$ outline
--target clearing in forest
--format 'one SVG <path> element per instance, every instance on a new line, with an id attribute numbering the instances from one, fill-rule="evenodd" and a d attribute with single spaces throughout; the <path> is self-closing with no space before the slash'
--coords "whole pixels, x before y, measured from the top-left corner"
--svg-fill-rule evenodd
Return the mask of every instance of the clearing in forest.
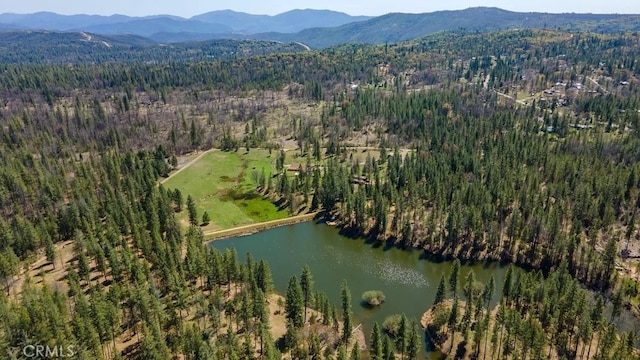
<path id="1" fill-rule="evenodd" d="M 186 201 L 190 194 L 196 203 L 199 223 L 205 210 L 209 214 L 211 221 L 208 225 L 202 227 L 204 231 L 220 230 L 260 222 L 285 218 L 289 215 L 286 210 L 281 210 L 269 200 L 256 191 L 255 175 L 264 172 L 266 177 L 275 171 L 273 164 L 277 155 L 275 151 L 270 154 L 268 150 L 252 149 L 248 151 L 227 152 L 215 150 L 207 152 L 181 171 L 165 181 L 162 185 L 168 189 L 177 189 L 181 191 L 184 204 L 179 217 L 185 224 L 188 220 Z"/>

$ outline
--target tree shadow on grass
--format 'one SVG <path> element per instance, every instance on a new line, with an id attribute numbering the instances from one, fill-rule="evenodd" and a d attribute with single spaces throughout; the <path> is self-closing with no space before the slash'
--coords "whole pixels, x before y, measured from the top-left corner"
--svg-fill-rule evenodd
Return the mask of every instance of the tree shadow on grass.
<path id="1" fill-rule="evenodd" d="M 241 192 L 234 189 L 228 189 L 220 192 L 219 196 L 220 200 L 225 201 L 233 201 L 235 202 L 240 201 L 244 201 L 253 200 L 261 197 L 261 195 L 256 192 L 252 191 L 246 192 Z"/>

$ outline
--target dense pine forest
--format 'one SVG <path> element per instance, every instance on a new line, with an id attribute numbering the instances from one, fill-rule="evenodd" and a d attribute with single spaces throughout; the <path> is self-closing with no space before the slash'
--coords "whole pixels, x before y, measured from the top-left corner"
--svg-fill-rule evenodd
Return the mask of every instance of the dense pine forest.
<path id="1" fill-rule="evenodd" d="M 0 276 L 4 289 L 0 296 L 0 352 L 22 359 L 25 346 L 37 344 L 60 348 L 81 359 L 281 359 L 417 359 L 423 330 L 401 315 L 390 325 L 353 332 L 349 284 L 341 284 L 341 304 L 330 304 L 322 289 L 315 290 L 309 268 L 290 279 L 286 294 L 275 294 L 268 263 L 230 249 L 223 252 L 207 247 L 196 216 L 182 224 L 177 214 L 189 207 L 188 194 L 159 184 L 191 154 L 214 148 L 230 152 L 270 149 L 277 159 L 270 173 L 255 173 L 256 192 L 293 212 L 319 211 L 346 234 L 389 246 L 419 248 L 427 257 L 512 263 L 528 270 L 511 271 L 503 284 L 479 284 L 472 276 L 463 283 L 464 300 L 459 300 L 460 281 L 454 273 L 440 284 L 437 304 L 422 304 L 428 315 L 423 325 L 440 349 L 454 357 L 497 358 L 637 358 L 635 333 L 618 332 L 613 322 L 623 306 L 638 313 L 637 262 L 629 260 L 640 253 L 636 226 L 640 201 L 640 36 L 636 33 L 606 35 L 548 30 L 511 30 L 485 34 L 446 32 L 408 42 L 379 45 L 344 45 L 323 50 L 209 59 L 200 52 L 191 59 L 181 47 L 180 56 L 154 61 L 110 50 L 107 61 L 86 60 L 84 52 L 50 64 L 16 57 L 0 64 Z M 304 165 L 294 176 L 283 165 L 287 156 Z M 376 150 L 362 162 L 353 152 Z"/>

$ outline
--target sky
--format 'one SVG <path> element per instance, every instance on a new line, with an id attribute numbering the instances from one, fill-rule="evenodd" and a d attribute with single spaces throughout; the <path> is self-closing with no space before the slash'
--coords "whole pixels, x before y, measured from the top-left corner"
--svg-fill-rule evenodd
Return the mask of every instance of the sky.
<path id="1" fill-rule="evenodd" d="M 0 13 L 8 12 L 15 13 L 31 13 L 41 11 L 48 11 L 64 14 L 96 14 L 103 15 L 122 14 L 132 16 L 139 16 L 165 14 L 189 17 L 210 11 L 228 9 L 255 14 L 273 15 L 295 9 L 326 9 L 345 12 L 351 15 L 363 15 L 376 16 L 391 12 L 421 13 L 442 10 L 456 10 L 479 6 L 499 7 L 506 10 L 527 12 L 531 11 L 556 13 L 563 12 L 590 13 L 613 13 L 640 14 L 640 1 L 636 0 L 479 0 L 450 0 L 446 1 L 422 0 L 327 0 L 320 1 L 304 0 L 280 0 L 276 1 L 258 0 L 100 0 L 0 0 Z"/>

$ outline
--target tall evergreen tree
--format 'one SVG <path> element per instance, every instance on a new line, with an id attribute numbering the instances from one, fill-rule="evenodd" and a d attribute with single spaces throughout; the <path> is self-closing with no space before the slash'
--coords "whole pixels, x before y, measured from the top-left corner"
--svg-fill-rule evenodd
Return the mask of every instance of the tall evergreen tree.
<path id="1" fill-rule="evenodd" d="M 299 341 L 299 335 L 297 329 L 292 320 L 289 318 L 287 318 L 286 332 L 284 336 L 284 345 L 285 349 L 293 353 L 294 349 L 297 348 Z"/>
<path id="2" fill-rule="evenodd" d="M 271 272 L 268 264 L 264 260 L 260 260 L 257 266 L 256 275 L 256 280 L 257 286 L 266 294 L 264 295 L 269 295 L 273 290 L 273 286 L 274 288 Z"/>
<path id="3" fill-rule="evenodd" d="M 343 330 L 342 341 L 346 344 L 348 344 L 350 340 L 352 335 L 352 331 L 351 304 L 351 294 L 346 282 L 347 281 L 343 281 L 341 287 L 341 297 L 343 317 Z"/>
<path id="4" fill-rule="evenodd" d="M 51 237 L 47 237 L 45 241 L 45 250 L 46 260 L 51 263 L 54 268 L 55 268 L 55 260 L 56 254 L 55 247 L 53 243 L 50 238 Z"/>
<path id="5" fill-rule="evenodd" d="M 352 348 L 351 354 L 349 360 L 360 360 L 360 351 L 358 342 L 356 340 L 356 342 Z"/>
<path id="6" fill-rule="evenodd" d="M 452 293 L 454 298 L 457 298 L 457 290 L 459 282 L 459 277 L 460 267 L 461 265 L 459 260 L 455 259 L 453 262 L 452 269 L 449 278 L 449 289 Z"/>
<path id="7" fill-rule="evenodd" d="M 451 343 L 450 352 L 453 348 L 454 336 L 458 320 L 459 312 L 459 305 L 458 300 L 459 299 L 455 298 L 454 299 L 453 305 L 449 314 L 448 321 L 447 323 L 451 334 Z"/>
<path id="8" fill-rule="evenodd" d="M 505 277 L 503 281 L 502 298 L 508 300 L 506 301 L 510 301 L 511 291 L 512 293 L 513 278 L 512 280 L 513 274 L 513 270 L 511 266 L 509 266 L 505 274 Z"/>
<path id="9" fill-rule="evenodd" d="M 601 295 L 599 295 L 596 300 L 596 304 L 593 307 L 591 313 L 591 330 L 592 328 L 591 337 L 588 348 L 587 358 L 590 358 L 592 347 L 593 337 L 595 333 L 599 332 L 602 328 L 603 323 L 604 319 L 604 301 Z M 597 350 L 598 345 L 596 345 Z M 599 336 L 598 339 L 599 342 Z M 597 357 L 597 351 L 596 354 Z"/>
<path id="10" fill-rule="evenodd" d="M 386 360 L 395 360 L 395 354 L 393 344 L 390 338 L 387 334 L 384 335 L 383 346 L 383 359 Z"/>
<path id="11" fill-rule="evenodd" d="M 383 360 L 383 347 L 380 330 L 378 323 L 374 321 L 374 323 L 370 338 L 370 346 L 369 355 L 371 360 Z"/>
<path id="12" fill-rule="evenodd" d="M 176 188 L 173 193 L 173 200 L 175 204 L 175 208 L 177 212 L 182 212 L 183 200 L 182 194 L 180 190 Z"/>
<path id="13" fill-rule="evenodd" d="M 300 280 L 300 285 L 302 290 L 304 302 L 304 321 L 307 322 L 307 309 L 310 305 L 313 300 L 313 278 L 310 270 L 308 265 L 305 265 L 303 268 Z"/>
<path id="14" fill-rule="evenodd" d="M 488 282 L 485 286 L 483 290 L 483 299 L 485 303 L 486 311 L 486 326 L 485 331 L 488 331 L 489 322 L 490 314 L 490 310 L 489 306 L 495 291 L 495 280 L 493 274 Z M 485 336 L 484 352 L 484 356 L 486 356 L 487 350 L 487 344 L 489 336 Z M 495 323 L 494 326 L 495 328 Z"/>
<path id="15" fill-rule="evenodd" d="M 444 301 L 446 294 L 446 289 L 445 278 L 443 274 L 440 279 L 433 305 L 436 305 Z"/>
<path id="16" fill-rule="evenodd" d="M 187 200 L 187 204 L 188 216 L 190 224 L 195 226 L 198 222 L 197 210 L 194 199 L 189 195 L 188 194 Z"/>
<path id="17" fill-rule="evenodd" d="M 416 322 L 412 321 L 408 334 L 407 345 L 407 356 L 409 360 L 416 360 L 419 350 L 419 346 L 420 342 L 418 326 Z"/>
<path id="18" fill-rule="evenodd" d="M 293 276 L 289 281 L 286 293 L 286 304 L 285 306 L 286 318 L 290 320 L 295 328 L 300 328 L 304 325 L 303 310 L 303 304 L 304 306 L 302 290 L 296 276 Z"/>
<path id="19" fill-rule="evenodd" d="M 405 314 L 403 313 L 400 319 L 396 341 L 397 348 L 400 352 L 402 358 L 404 358 L 406 347 L 407 349 L 409 327 L 408 320 Z"/>

